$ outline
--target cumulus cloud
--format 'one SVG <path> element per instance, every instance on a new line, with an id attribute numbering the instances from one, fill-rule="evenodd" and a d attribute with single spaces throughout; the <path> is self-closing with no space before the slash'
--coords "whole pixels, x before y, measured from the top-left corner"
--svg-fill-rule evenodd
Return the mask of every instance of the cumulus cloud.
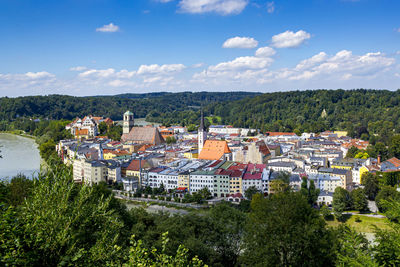
<path id="1" fill-rule="evenodd" d="M 272 0 L 272 2 L 267 2 L 267 12 L 271 14 L 272 13 L 275 11 L 275 4 Z"/>
<path id="2" fill-rule="evenodd" d="M 276 52 L 273 48 L 269 47 L 261 47 L 256 50 L 255 55 L 258 57 L 270 57 L 276 54 Z"/>
<path id="3" fill-rule="evenodd" d="M 104 78 L 102 79 L 109 78 L 123 78 L 127 79 L 131 78 L 135 75 L 135 71 L 131 71 L 123 70 L 116 72 L 114 68 L 109 68 L 107 69 L 99 69 L 101 70 L 93 69 L 87 70 L 83 72 L 79 73 L 78 77 L 83 78 Z"/>
<path id="4" fill-rule="evenodd" d="M 119 31 L 119 26 L 112 24 L 114 23 L 109 23 L 111 24 L 103 25 L 103 26 L 96 29 L 97 32 L 104 32 L 111 33 Z"/>
<path id="5" fill-rule="evenodd" d="M 87 69 L 87 67 L 83 66 L 78 66 L 74 67 L 72 67 L 71 66 L 70 71 L 82 71 Z"/>
<path id="6" fill-rule="evenodd" d="M 181 64 L 165 64 L 163 65 L 153 64 L 151 65 L 141 65 L 138 70 L 137 73 L 138 75 L 155 74 L 164 74 L 168 73 L 179 72 L 185 69 L 186 67 L 185 65 Z"/>
<path id="7" fill-rule="evenodd" d="M 296 32 L 290 31 L 286 31 L 282 33 L 273 36 L 271 42 L 273 47 L 280 48 L 298 47 L 300 45 L 306 40 L 311 38 L 310 34 L 302 30 L 300 30 Z"/>
<path id="8" fill-rule="evenodd" d="M 204 13 L 215 13 L 223 15 L 237 14 L 241 13 L 248 4 L 248 0 L 181 0 L 179 3 L 179 11 L 185 13 L 199 14 Z"/>
<path id="9" fill-rule="evenodd" d="M 214 66 L 210 66 L 209 69 L 211 71 L 229 71 L 233 70 L 250 69 L 259 69 L 264 68 L 270 65 L 273 61 L 271 58 L 263 58 L 248 56 L 244 56 L 246 57 L 238 57 L 231 61 L 225 62 L 220 63 Z"/>
<path id="10" fill-rule="evenodd" d="M 257 42 L 254 38 L 246 37 L 235 37 L 227 39 L 225 42 L 224 42 L 222 47 L 225 48 L 238 48 L 249 49 L 254 48 L 258 46 L 258 40 Z"/>

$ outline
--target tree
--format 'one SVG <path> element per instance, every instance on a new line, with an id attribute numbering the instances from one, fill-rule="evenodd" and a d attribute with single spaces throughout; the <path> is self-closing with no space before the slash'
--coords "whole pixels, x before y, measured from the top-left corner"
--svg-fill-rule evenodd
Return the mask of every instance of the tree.
<path id="1" fill-rule="evenodd" d="M 108 128 L 107 124 L 103 121 L 104 122 L 100 122 L 98 126 L 99 134 L 102 135 L 106 134 L 108 129 Z"/>
<path id="2" fill-rule="evenodd" d="M 396 171 L 397 172 L 384 172 L 382 175 L 383 181 L 385 185 L 390 186 L 396 186 L 399 182 L 399 180 L 400 172 Z"/>
<path id="3" fill-rule="evenodd" d="M 356 147 L 352 146 L 348 151 L 346 155 L 346 158 L 354 158 L 359 151 L 360 150 Z"/>
<path id="4" fill-rule="evenodd" d="M 361 181 L 364 186 L 365 193 L 367 196 L 369 200 L 375 200 L 375 198 L 379 191 L 379 184 L 377 176 L 371 173 L 364 173 L 361 178 Z"/>
<path id="5" fill-rule="evenodd" d="M 361 151 L 357 153 L 354 157 L 354 158 L 359 159 L 368 159 L 370 157 L 367 152 L 363 152 Z"/>
<path id="6" fill-rule="evenodd" d="M 251 205 L 252 211 L 250 212 L 245 234 L 243 255 L 240 261 L 246 266 L 331 266 L 333 263 L 333 257 L 331 248 L 333 240 L 330 231 L 325 227 L 325 223 L 317 211 L 310 207 L 305 198 L 298 193 L 290 192 L 278 193 L 267 198 L 263 198 L 256 194 L 253 198 Z"/>
<path id="7" fill-rule="evenodd" d="M 56 156 L 56 152 L 55 150 L 56 142 L 55 144 L 54 140 L 50 139 L 50 140 L 44 143 L 39 146 L 40 155 L 43 159 L 47 160 L 52 156 Z"/>
<path id="8" fill-rule="evenodd" d="M 374 246 L 374 256 L 378 262 L 379 266 L 400 266 L 400 205 L 400 199 L 399 198 L 395 199 L 390 199 L 389 201 L 383 200 L 381 204 L 385 206 L 385 215 L 389 218 L 397 218 L 389 223 L 390 228 L 387 230 L 376 228 L 375 233 L 375 240 L 376 246 Z"/>
<path id="9" fill-rule="evenodd" d="M 345 225 L 340 225 L 337 230 L 337 235 L 336 266 L 344 266 L 373 267 L 378 266 L 377 262 L 373 259 L 372 254 L 372 250 L 367 239 L 366 240 L 365 236 L 359 233 Z"/>
<path id="10" fill-rule="evenodd" d="M 352 205 L 351 201 L 351 197 L 348 191 L 340 187 L 337 187 L 334 192 L 333 197 L 332 206 L 334 213 L 335 217 L 339 220 L 343 220 L 343 211 L 350 209 Z"/>
<path id="11" fill-rule="evenodd" d="M 29 197 L 33 188 L 33 181 L 29 179 L 27 179 L 24 175 L 20 174 L 12 178 L 8 186 L 8 200 L 10 205 L 16 206 L 20 205 L 24 203 L 25 199 Z"/>
<path id="12" fill-rule="evenodd" d="M 312 206 L 316 203 L 317 200 L 320 193 L 320 189 L 316 189 L 315 186 L 314 182 L 313 180 L 309 180 L 305 177 L 303 177 L 301 186 L 300 193 L 306 198 L 308 203 Z"/>
<path id="13" fill-rule="evenodd" d="M 177 141 L 174 136 L 168 136 L 166 139 L 166 143 L 169 144 L 175 144 Z"/>
<path id="14" fill-rule="evenodd" d="M 327 220 L 331 217 L 331 212 L 327 206 L 325 205 L 324 205 L 320 208 L 320 212 L 324 219 Z"/>
<path id="15" fill-rule="evenodd" d="M 166 248 L 169 242 L 168 235 L 168 231 L 162 235 L 162 249 L 159 253 L 156 248 L 148 249 L 143 246 L 143 242 L 141 240 L 137 241 L 135 240 L 135 236 L 132 236 L 131 241 L 132 247 L 130 248 L 128 262 L 122 265 L 127 267 L 132 266 L 141 266 L 145 267 L 156 266 L 171 266 L 184 267 L 188 266 L 193 267 L 198 267 L 205 266 L 202 261 L 195 257 L 190 259 L 188 255 L 188 250 L 183 246 L 181 244 L 176 252 L 176 255 L 172 256 L 166 254 Z M 118 264 L 111 264 L 114 266 L 121 266 Z"/>
<path id="16" fill-rule="evenodd" d="M 386 212 L 386 208 L 384 204 L 384 201 L 395 200 L 399 200 L 400 198 L 400 193 L 394 188 L 390 186 L 384 186 L 377 195 L 375 201 L 376 199 L 376 204 L 380 212 Z"/>
<path id="17" fill-rule="evenodd" d="M 254 194 L 258 193 L 260 191 L 254 186 L 250 186 L 245 192 L 245 198 L 251 201 Z"/>
<path id="18" fill-rule="evenodd" d="M 190 132 L 196 131 L 197 127 L 196 129 L 196 125 L 192 124 L 190 124 L 189 126 L 188 124 L 187 131 Z"/>
<path id="19" fill-rule="evenodd" d="M 351 192 L 351 197 L 353 202 L 353 206 L 355 210 L 357 210 L 361 212 L 364 211 L 368 211 L 368 202 L 365 193 L 364 189 L 360 188 L 356 189 Z"/>
<path id="20" fill-rule="evenodd" d="M 395 157 L 400 158 L 400 135 L 397 135 L 393 136 L 390 142 L 389 149 L 390 154 Z"/>
<path id="21" fill-rule="evenodd" d="M 0 210 L 0 233 L 7 228 L 11 230 L 0 237 L 1 241 L 11 246 L 7 249 L 0 248 L 0 262 L 4 259 L 10 262 L 22 263 L 19 265 L 38 266 L 75 265 L 86 266 L 103 265 L 116 258 L 122 258 L 122 247 L 124 243 L 121 239 L 123 224 L 115 210 L 110 206 L 114 198 L 111 194 L 108 198 L 101 194 L 96 193 L 95 188 L 75 184 L 72 180 L 72 172 L 70 168 L 60 165 L 50 165 L 48 173 L 40 175 L 32 190 L 32 194 L 25 203 L 23 209 L 18 210 L 18 213 L 13 213 L 13 209 Z M 12 228 L 7 223 L 12 222 Z"/>
<path id="22" fill-rule="evenodd" d="M 210 199 L 211 197 L 211 193 L 208 188 L 209 187 L 206 187 L 202 188 L 202 189 L 198 191 L 198 193 L 204 201 L 205 200 Z"/>

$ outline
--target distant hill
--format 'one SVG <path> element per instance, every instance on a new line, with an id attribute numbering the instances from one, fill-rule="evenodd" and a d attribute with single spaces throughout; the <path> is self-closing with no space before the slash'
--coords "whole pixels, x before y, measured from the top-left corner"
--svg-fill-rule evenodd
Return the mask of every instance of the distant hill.
<path id="1" fill-rule="evenodd" d="M 132 94 L 123 94 L 112 96 L 96 96 L 78 97 L 63 95 L 31 96 L 12 98 L 4 97 L 0 99 L 0 120 L 12 120 L 21 117 L 34 117 L 54 119 L 72 119 L 78 116 L 81 117 L 90 114 L 100 116 L 107 116 L 115 120 L 121 119 L 124 112 L 129 109 L 134 112 L 135 117 L 144 117 L 152 112 L 155 114 L 168 112 L 194 110 L 202 105 L 206 105 L 228 101 L 234 101 L 248 97 L 253 97 L 261 93 L 239 92 L 188 92 L 176 93 L 162 92 L 160 93 Z"/>

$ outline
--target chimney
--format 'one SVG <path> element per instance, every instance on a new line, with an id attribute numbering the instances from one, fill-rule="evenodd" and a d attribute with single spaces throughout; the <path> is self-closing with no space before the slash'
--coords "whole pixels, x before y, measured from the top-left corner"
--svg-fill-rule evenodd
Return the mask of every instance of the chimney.
<path id="1" fill-rule="evenodd" d="M 378 161 L 377 164 L 380 165 L 381 163 L 381 157 L 379 154 L 377 160 Z"/>

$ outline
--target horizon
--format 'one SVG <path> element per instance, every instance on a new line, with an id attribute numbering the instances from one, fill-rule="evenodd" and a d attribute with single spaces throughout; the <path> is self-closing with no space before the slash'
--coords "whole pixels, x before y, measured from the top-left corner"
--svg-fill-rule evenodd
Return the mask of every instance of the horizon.
<path id="1" fill-rule="evenodd" d="M 344 90 L 359 88 L 384 88 L 391 91 L 400 89 L 400 22 L 398 18 L 399 2 L 394 0 L 334 0 L 327 2 L 314 0 L 291 3 L 286 1 L 244 0 L 186 0 L 94 1 L 16 1 L 6 0 L 0 3 L 0 16 L 5 27 L 0 28 L 2 59 L 0 66 L 0 97 L 12 97 L 57 94 L 76 96 L 91 96 L 136 93 L 193 91 L 222 92 L 238 91 L 266 93 L 340 88 Z"/>

